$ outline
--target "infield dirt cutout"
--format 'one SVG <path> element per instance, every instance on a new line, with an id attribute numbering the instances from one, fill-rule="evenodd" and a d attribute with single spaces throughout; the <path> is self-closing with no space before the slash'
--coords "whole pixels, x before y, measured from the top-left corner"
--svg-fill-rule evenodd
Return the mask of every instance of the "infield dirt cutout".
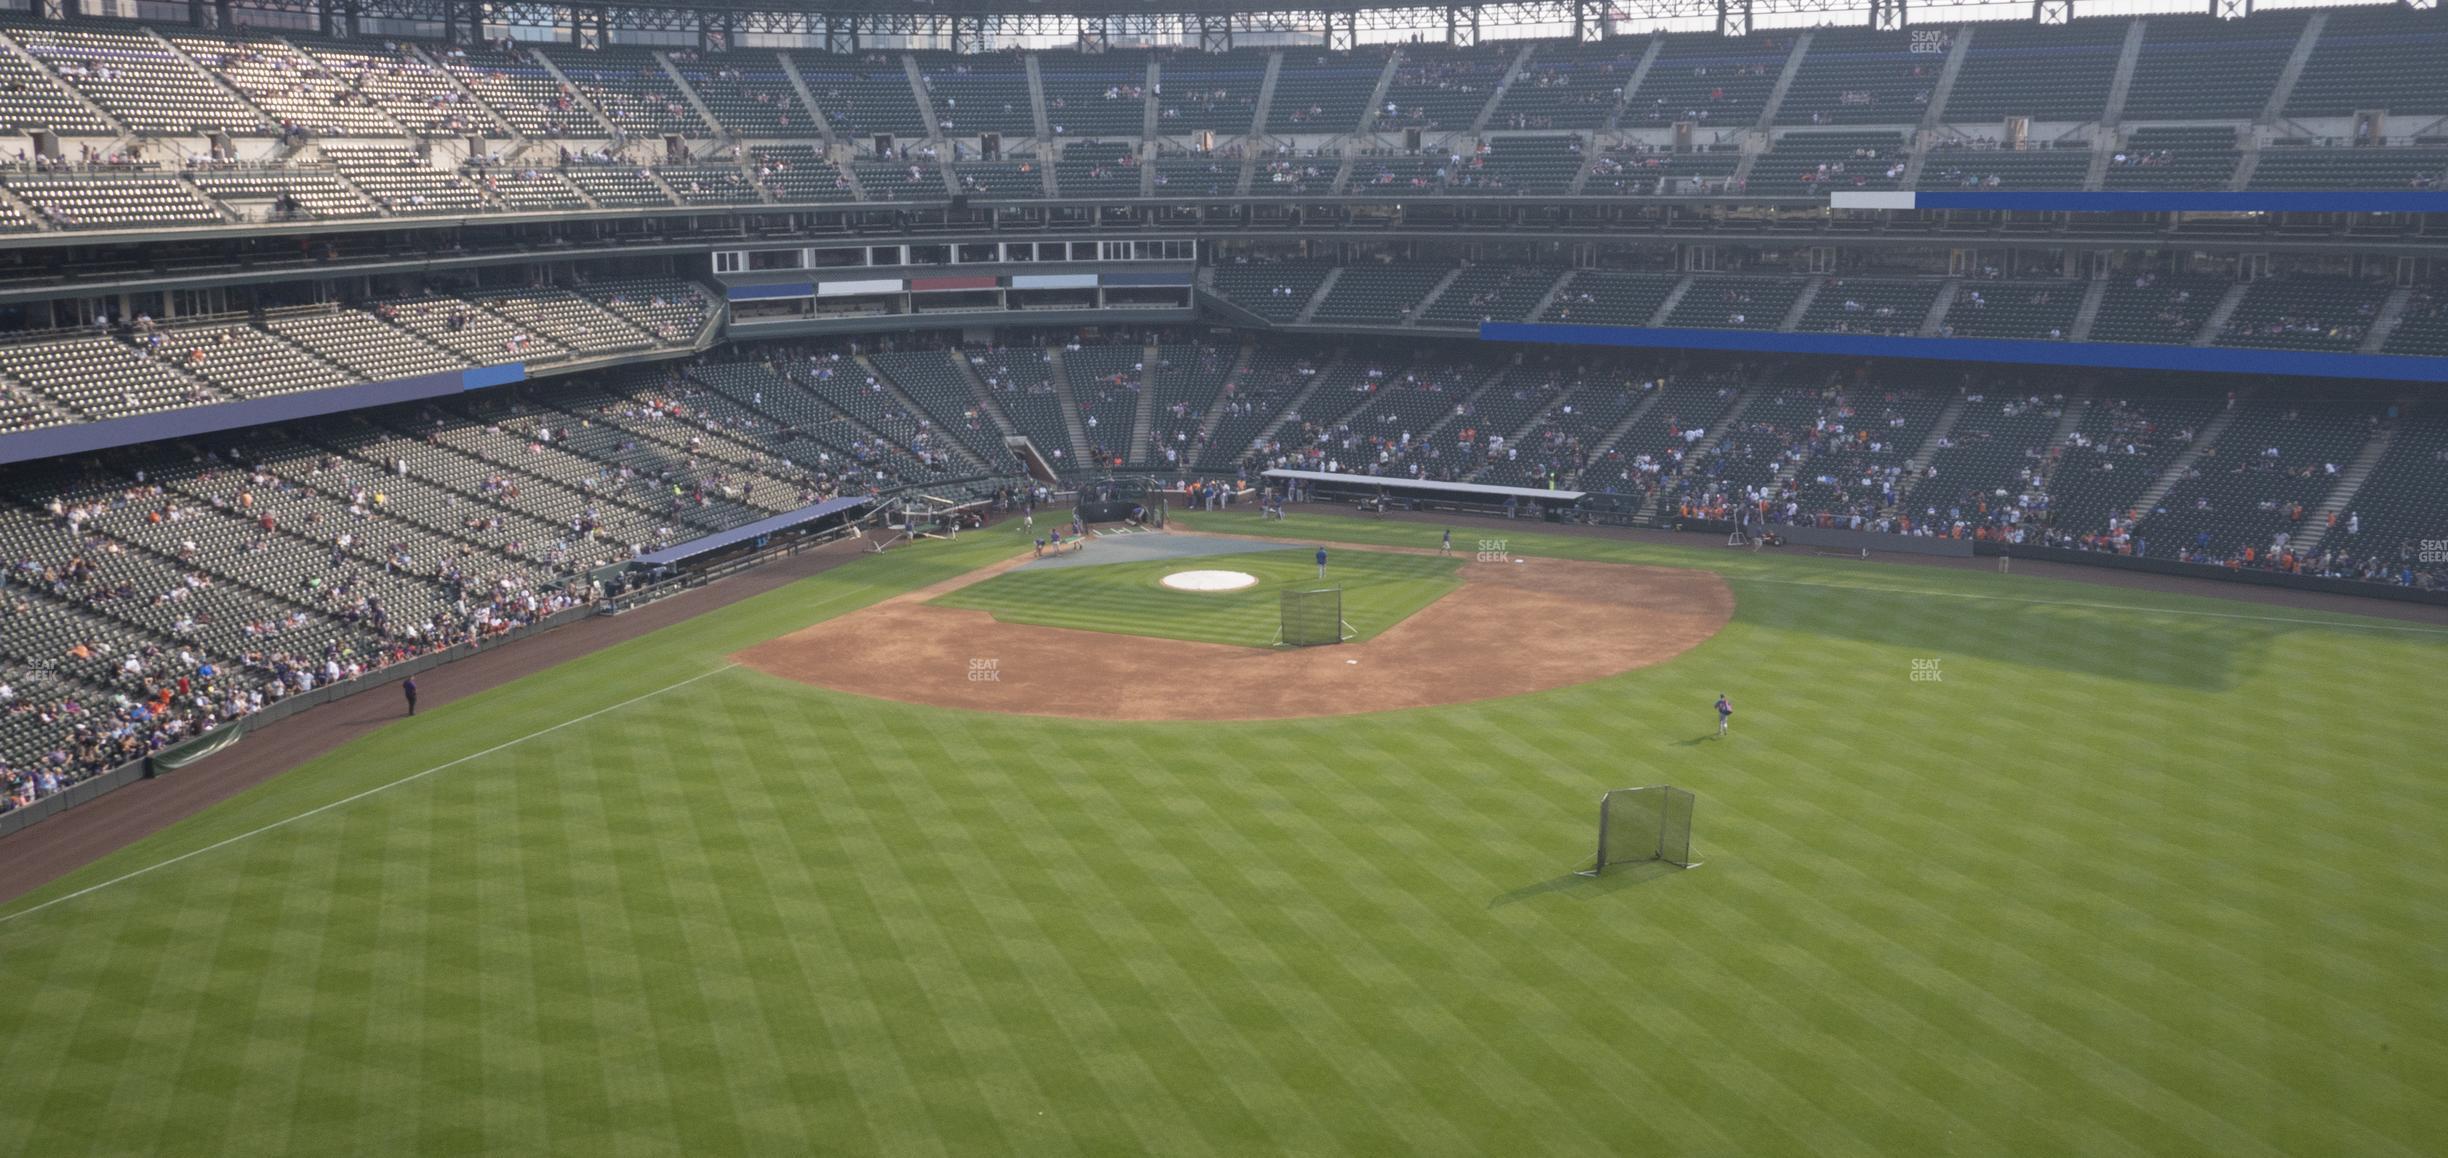
<path id="1" fill-rule="evenodd" d="M 1026 555 L 746 648 L 734 657 L 757 670 L 830 689 L 903 702 L 983 711 L 1107 720 L 1244 720 L 1341 715 L 1488 700 L 1569 686 L 1665 662 L 1713 636 L 1733 614 L 1734 598 L 1718 574 L 1703 570 L 1532 558 L 1525 563 L 1466 563 L 1459 569 L 1462 586 L 1365 642 L 1294 649 L 1267 649 L 1000 622 L 988 612 L 932 605 L 930 600 L 1027 562 Z"/>

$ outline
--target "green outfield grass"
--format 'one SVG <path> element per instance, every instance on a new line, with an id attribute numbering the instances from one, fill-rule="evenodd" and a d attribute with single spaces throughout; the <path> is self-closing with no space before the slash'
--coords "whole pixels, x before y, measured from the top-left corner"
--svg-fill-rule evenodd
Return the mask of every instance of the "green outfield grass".
<path id="1" fill-rule="evenodd" d="M 1261 647 L 1274 641 L 1281 617 L 1280 598 L 1284 589 L 1342 588 L 1343 616 L 1360 641 L 1375 636 L 1458 586 L 1459 558 L 1342 550 L 1329 551 L 1329 577 L 1318 579 L 1314 548 L 1115 564 L 1015 570 L 936 598 L 940 604 L 992 612 L 999 621 Z M 1193 593 L 1164 588 L 1159 582 L 1166 574 L 1195 569 L 1238 570 L 1256 576 L 1258 584 L 1238 591 Z"/>
<path id="2" fill-rule="evenodd" d="M 1375 716 L 1216 725 L 1119 724 L 968 714 L 860 699 L 725 666 L 733 650 L 1012 554 L 1021 538 L 998 532 L 892 551 L 392 727 L 119 853 L 0 911 L 0 1152 L 16 1154 L 1027 1154 L 2432 1155 L 2448 1124 L 2448 779 L 2439 775 L 2448 633 L 2356 618 L 1979 573 L 1506 534 L 1515 552 L 1722 568 L 1740 603 L 1727 631 L 1669 664 L 1537 696 Z M 1664 781 L 1696 790 L 1699 870 L 1580 879 L 1601 789 Z M 1264 528 L 1291 536 L 1420 544 L 1432 531 L 1301 517 Z M 1718 691 L 1739 706 L 1731 739 L 1708 740 Z"/>

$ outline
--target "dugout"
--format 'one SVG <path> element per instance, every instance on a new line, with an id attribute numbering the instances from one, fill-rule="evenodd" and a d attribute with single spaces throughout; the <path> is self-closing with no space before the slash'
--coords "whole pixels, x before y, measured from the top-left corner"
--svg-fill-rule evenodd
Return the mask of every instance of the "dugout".
<path id="1" fill-rule="evenodd" d="M 1396 509 L 1452 511 L 1465 514 L 1503 516 L 1510 509 L 1519 517 L 1563 522 L 1584 496 L 1586 492 L 1398 478 L 1290 469 L 1269 469 L 1262 476 L 1278 485 L 1295 481 L 1316 500 L 1361 503 L 1383 498 Z"/>

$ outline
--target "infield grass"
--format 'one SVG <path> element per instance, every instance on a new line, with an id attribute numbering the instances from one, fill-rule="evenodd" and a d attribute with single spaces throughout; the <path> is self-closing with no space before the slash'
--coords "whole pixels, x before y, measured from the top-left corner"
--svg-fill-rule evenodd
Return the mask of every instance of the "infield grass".
<path id="1" fill-rule="evenodd" d="M 1282 591 L 1341 587 L 1343 616 L 1360 641 L 1375 636 L 1459 586 L 1459 558 L 1336 549 L 1329 554 L 1328 577 L 1318 578 L 1313 548 L 1142 562 L 1014 570 L 936 598 L 938 604 L 991 612 L 999 621 L 1259 647 L 1269 646 L 1277 635 Z M 1188 592 L 1162 587 L 1165 575 L 1196 569 L 1238 570 L 1257 577 L 1257 585 L 1229 592 Z"/>
<path id="2" fill-rule="evenodd" d="M 1739 600 L 1727 630 L 1671 663 L 1576 688 L 1442 709 L 1264 723 L 1122 724 L 971 714 L 862 699 L 724 666 L 735 649 L 1013 554 L 1016 534 L 897 549 L 388 728 L 10 904 L 0 918 L 0 1154 L 1253 1154 L 2436 1155 L 2448 1118 L 2448 780 L 2439 775 L 2447 633 L 2372 620 L 2007 576 L 1515 534 L 1514 552 L 1722 568 Z M 1697 871 L 1581 878 L 1600 790 L 1653 782 L 1695 789 Z M 1421 528 L 1296 517 L 1276 534 L 1418 543 Z M 1719 690 L 1739 707 L 1731 739 L 1707 739 Z M 191 858 L 36 911 L 44 902 L 209 847 Z"/>

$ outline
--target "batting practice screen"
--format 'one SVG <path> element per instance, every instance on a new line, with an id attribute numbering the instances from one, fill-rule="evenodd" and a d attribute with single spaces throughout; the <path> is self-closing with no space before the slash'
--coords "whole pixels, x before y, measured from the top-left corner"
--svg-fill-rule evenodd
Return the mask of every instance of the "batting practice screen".
<path id="1" fill-rule="evenodd" d="M 1280 642 L 1289 647 L 1340 643 L 1344 638 L 1340 588 L 1308 590 L 1285 590 L 1281 597 L 1281 613 Z"/>
<path id="2" fill-rule="evenodd" d="M 1694 795 L 1689 791 L 1669 786 L 1653 786 L 1609 791 L 1602 796 L 1597 857 L 1588 875 L 1601 874 L 1609 865 L 1648 861 L 1663 861 L 1687 868 L 1697 863 L 1691 859 L 1690 846 Z"/>

